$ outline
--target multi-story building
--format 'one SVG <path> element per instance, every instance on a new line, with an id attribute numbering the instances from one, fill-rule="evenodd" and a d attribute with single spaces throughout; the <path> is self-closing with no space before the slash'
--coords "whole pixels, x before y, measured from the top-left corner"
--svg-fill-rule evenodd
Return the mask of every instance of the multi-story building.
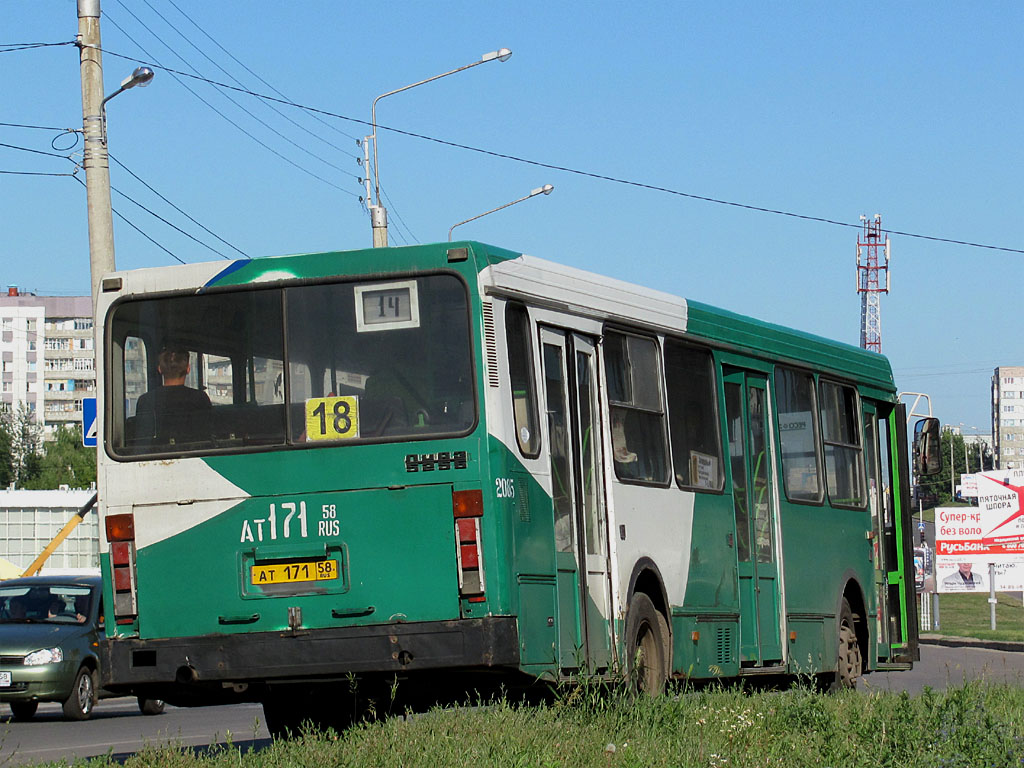
<path id="1" fill-rule="evenodd" d="M 999 469 L 1018 469 L 1024 467 L 1024 366 L 1002 366 L 996 368 L 992 380 L 992 411 L 993 445 L 995 467 Z"/>
<path id="2" fill-rule="evenodd" d="M 27 568 L 93 494 L 94 490 L 70 490 L 63 488 L 58 490 L 29 491 L 23 490 L 0 490 L 0 557 L 17 567 L 11 573 Z M 99 566 L 99 532 L 96 511 L 87 514 L 69 536 L 54 552 L 44 566 L 43 572 L 78 573 L 96 573 Z"/>
<path id="3" fill-rule="evenodd" d="M 0 297 L 0 407 L 11 410 L 23 401 L 44 429 L 44 437 L 50 437 L 57 426 L 82 423 L 82 398 L 96 395 L 95 366 L 91 299 L 87 296 L 66 297 L 44 296 L 20 292 L 16 286 L 9 286 L 7 294 Z"/>

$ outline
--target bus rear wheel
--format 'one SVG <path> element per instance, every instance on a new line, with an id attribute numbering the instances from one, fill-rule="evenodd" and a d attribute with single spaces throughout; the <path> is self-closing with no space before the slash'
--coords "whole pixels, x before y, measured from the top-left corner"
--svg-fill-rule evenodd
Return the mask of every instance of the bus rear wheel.
<path id="1" fill-rule="evenodd" d="M 838 625 L 838 664 L 833 686 L 833 690 L 854 689 L 862 670 L 862 657 L 857 636 L 853 613 L 848 601 L 844 598 L 842 602 Z"/>
<path id="2" fill-rule="evenodd" d="M 637 692 L 656 697 L 662 694 L 669 674 L 669 630 L 667 621 L 657 610 L 648 596 L 642 593 L 636 593 L 631 600 L 626 623 L 626 651 L 628 655 L 627 670 L 630 684 Z"/>

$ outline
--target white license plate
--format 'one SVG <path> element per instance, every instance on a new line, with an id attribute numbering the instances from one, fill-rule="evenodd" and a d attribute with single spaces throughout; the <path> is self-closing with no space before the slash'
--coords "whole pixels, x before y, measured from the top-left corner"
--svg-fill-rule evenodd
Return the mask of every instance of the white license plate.
<path id="1" fill-rule="evenodd" d="M 10 687 L 12 683 L 12 673 L 8 671 L 0 671 L 0 687 Z"/>

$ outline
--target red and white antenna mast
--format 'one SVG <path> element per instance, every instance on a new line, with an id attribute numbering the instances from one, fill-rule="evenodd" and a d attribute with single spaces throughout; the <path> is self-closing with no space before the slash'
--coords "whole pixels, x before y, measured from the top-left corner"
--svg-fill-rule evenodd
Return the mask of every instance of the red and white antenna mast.
<path id="1" fill-rule="evenodd" d="M 881 215 L 876 213 L 871 220 L 862 215 L 863 231 L 858 235 L 857 250 L 857 291 L 861 297 L 861 315 L 860 346 L 865 349 L 881 353 L 882 345 L 882 334 L 880 304 L 880 294 L 889 292 L 890 285 L 889 272 L 890 244 L 888 236 L 883 233 L 881 226 Z M 884 280 L 880 273 L 884 273 Z"/>

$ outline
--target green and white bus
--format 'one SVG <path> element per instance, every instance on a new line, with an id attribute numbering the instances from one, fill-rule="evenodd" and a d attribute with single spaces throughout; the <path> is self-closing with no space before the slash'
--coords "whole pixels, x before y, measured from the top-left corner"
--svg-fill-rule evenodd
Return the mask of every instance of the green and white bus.
<path id="1" fill-rule="evenodd" d="M 361 714 L 367 700 L 397 694 L 402 706 L 582 676 L 623 677 L 654 693 L 670 681 L 807 674 L 847 687 L 870 670 L 909 668 L 917 656 L 906 423 L 887 360 L 882 356 L 677 297 L 473 241 L 199 264 L 112 273 L 102 283 L 103 342 L 99 481 L 107 637 L 103 653 L 107 686 L 180 704 L 259 700 L 275 733 L 304 720 L 342 726 Z M 189 397 L 173 397 L 172 356 L 187 353 Z"/>

